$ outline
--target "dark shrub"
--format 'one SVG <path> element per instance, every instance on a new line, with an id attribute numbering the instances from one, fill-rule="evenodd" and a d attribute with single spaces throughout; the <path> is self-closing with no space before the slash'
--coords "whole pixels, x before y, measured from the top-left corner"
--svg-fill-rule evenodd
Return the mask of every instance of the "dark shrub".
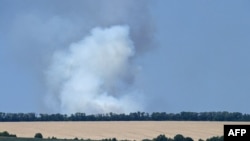
<path id="1" fill-rule="evenodd" d="M 41 133 L 36 133 L 34 137 L 35 138 L 41 138 L 42 140 L 43 137 Z"/>

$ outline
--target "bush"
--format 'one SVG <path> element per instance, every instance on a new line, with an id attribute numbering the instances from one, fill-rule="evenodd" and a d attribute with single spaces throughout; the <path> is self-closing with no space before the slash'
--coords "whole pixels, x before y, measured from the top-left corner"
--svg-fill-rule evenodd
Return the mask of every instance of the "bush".
<path id="1" fill-rule="evenodd" d="M 43 137 L 41 133 L 36 133 L 34 137 L 35 138 L 41 138 L 42 140 Z"/>
<path id="2" fill-rule="evenodd" d="M 9 135 L 10 134 L 6 131 L 2 132 L 0 132 L 0 136 L 3 136 L 8 137 Z"/>
<path id="3" fill-rule="evenodd" d="M 153 141 L 149 139 L 148 139 L 144 139 L 141 141 Z"/>
<path id="4" fill-rule="evenodd" d="M 163 134 L 164 135 L 160 135 L 153 139 L 153 141 L 173 141 L 169 138 L 168 138 Z"/>
<path id="5" fill-rule="evenodd" d="M 178 134 L 174 137 L 174 141 L 185 141 L 185 137 L 183 135 L 179 134 Z"/>
<path id="6" fill-rule="evenodd" d="M 105 139 L 100 140 L 103 141 L 117 141 L 117 139 L 115 138 L 110 139 L 112 138 L 107 138 Z"/>
<path id="7" fill-rule="evenodd" d="M 185 140 L 186 141 L 192 141 L 194 140 L 190 137 L 186 137 Z"/>
<path id="8" fill-rule="evenodd" d="M 16 135 L 14 134 L 10 134 L 6 131 L 2 132 L 0 132 L 0 136 L 7 137 L 16 137 Z"/>
<path id="9" fill-rule="evenodd" d="M 224 141 L 224 136 L 219 136 L 221 137 L 217 136 L 212 137 L 205 140 L 207 141 Z"/>

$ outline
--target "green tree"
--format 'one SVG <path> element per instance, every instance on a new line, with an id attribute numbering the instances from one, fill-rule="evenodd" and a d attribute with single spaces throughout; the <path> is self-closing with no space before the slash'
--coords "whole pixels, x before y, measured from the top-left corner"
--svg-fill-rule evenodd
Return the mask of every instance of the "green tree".
<path id="1" fill-rule="evenodd" d="M 178 134 L 174 137 L 174 141 L 185 141 L 185 137 L 183 135 L 179 134 Z"/>
<path id="2" fill-rule="evenodd" d="M 194 140 L 190 137 L 186 137 L 185 140 L 186 141 L 192 141 Z"/>
<path id="3" fill-rule="evenodd" d="M 2 132 L 0 132 L 0 136 L 3 136 L 8 137 L 9 135 L 10 134 L 6 131 Z"/>
<path id="4" fill-rule="evenodd" d="M 41 133 L 36 133 L 34 137 L 35 138 L 41 138 L 42 140 L 43 137 Z"/>
<path id="5" fill-rule="evenodd" d="M 224 136 L 219 136 L 221 137 L 217 136 L 216 137 L 212 137 L 205 140 L 208 141 L 224 141 Z"/>
<path id="6" fill-rule="evenodd" d="M 167 137 L 164 135 L 161 135 L 157 136 L 157 137 L 152 140 L 154 141 L 169 141 Z"/>

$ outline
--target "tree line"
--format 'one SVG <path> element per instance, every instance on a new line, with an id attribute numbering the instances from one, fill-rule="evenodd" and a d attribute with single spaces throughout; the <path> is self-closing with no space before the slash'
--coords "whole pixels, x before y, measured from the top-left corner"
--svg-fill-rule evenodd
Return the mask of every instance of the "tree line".
<path id="1" fill-rule="evenodd" d="M 158 112 L 154 112 L 150 114 L 149 113 L 141 112 L 134 112 L 127 114 L 122 113 L 122 114 L 113 113 L 99 114 L 90 114 L 88 115 L 84 113 L 79 113 L 69 114 L 71 115 L 56 113 L 58 114 L 48 114 L 40 113 L 42 114 L 30 113 L 8 113 L 0 112 L 0 122 L 7 122 L 28 121 L 250 121 L 250 114 L 243 114 L 239 112 L 230 112 L 225 111 L 221 112 L 186 112 L 174 113 Z"/>
<path id="2" fill-rule="evenodd" d="M 42 133 L 36 133 L 34 136 L 34 138 L 20 138 L 18 137 L 14 134 L 10 134 L 6 131 L 2 132 L 0 132 L 0 140 L 2 139 L 6 141 L 9 139 L 12 139 L 12 141 L 34 141 L 32 140 L 38 139 L 46 141 L 57 141 L 66 140 L 71 141 L 75 140 L 90 141 L 94 141 L 94 140 L 88 139 L 79 139 L 76 137 L 73 139 L 57 139 L 57 138 L 53 136 L 51 139 L 50 137 L 47 139 L 43 138 L 43 137 Z M 176 135 L 172 138 L 167 137 L 163 134 L 161 134 L 156 137 L 152 139 L 144 139 L 141 141 L 195 141 L 190 137 L 184 137 L 183 135 L 179 134 Z M 224 140 L 224 136 L 215 136 L 210 138 L 209 138 L 205 140 L 201 139 L 197 140 L 200 141 L 222 141 Z M 113 138 L 108 138 L 99 140 L 100 141 L 118 141 L 115 137 Z M 120 140 L 123 141 L 130 141 L 128 140 Z M 97 140 L 95 140 L 95 141 L 99 141 Z"/>

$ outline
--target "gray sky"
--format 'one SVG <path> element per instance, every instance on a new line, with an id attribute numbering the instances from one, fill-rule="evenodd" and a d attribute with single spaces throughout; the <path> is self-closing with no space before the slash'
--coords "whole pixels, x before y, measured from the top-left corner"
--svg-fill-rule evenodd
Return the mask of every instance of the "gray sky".
<path id="1" fill-rule="evenodd" d="M 97 26 L 106 27 L 119 24 L 125 24 L 131 27 L 131 38 L 134 42 L 136 53 L 133 62 L 141 67 L 140 72 L 136 77 L 134 86 L 143 92 L 144 100 L 143 105 L 146 112 L 162 111 L 171 112 L 192 111 L 196 112 L 211 111 L 229 111 L 250 113 L 250 89 L 249 85 L 250 77 L 250 21 L 249 17 L 250 9 L 250 1 L 238 1 L 223 0 L 219 1 L 167 1 L 163 0 L 147 1 L 59 1 L 34 1 L 30 0 L 18 1 L 0 0 L 0 112 L 46 112 L 47 110 L 44 106 L 44 96 L 47 91 L 44 73 L 49 65 L 51 57 L 56 50 L 65 49 L 72 43 L 80 40 L 86 36 L 92 28 Z"/>

